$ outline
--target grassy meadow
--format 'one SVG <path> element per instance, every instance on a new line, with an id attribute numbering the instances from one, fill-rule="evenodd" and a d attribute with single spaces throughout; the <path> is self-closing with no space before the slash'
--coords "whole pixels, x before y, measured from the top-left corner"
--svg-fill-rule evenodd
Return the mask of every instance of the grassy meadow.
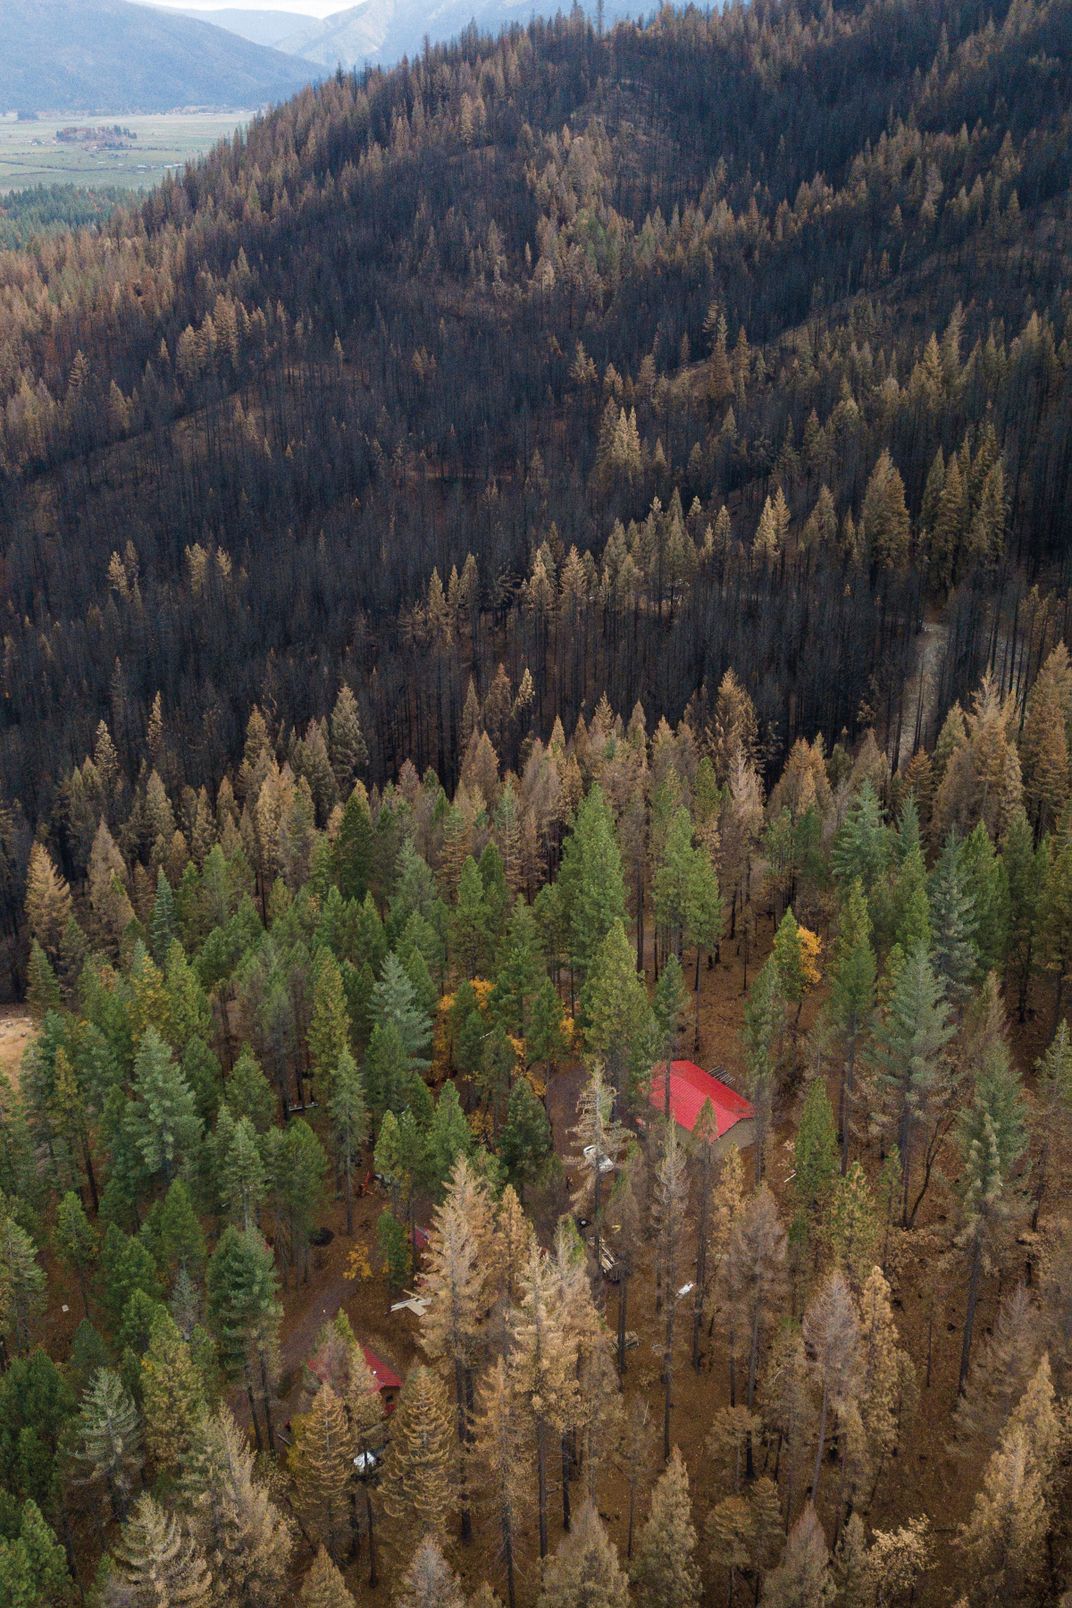
<path id="1" fill-rule="evenodd" d="M 0 119 L 0 193 L 33 186 L 70 184 L 98 189 L 108 187 L 144 189 L 158 182 L 170 167 L 186 163 L 247 122 L 249 112 L 236 111 L 229 113 L 172 113 L 150 116 L 124 114 L 72 116 L 26 122 Z M 117 123 L 138 136 L 131 149 L 93 150 L 81 144 L 59 143 L 56 132 L 70 126 L 109 126 Z"/>

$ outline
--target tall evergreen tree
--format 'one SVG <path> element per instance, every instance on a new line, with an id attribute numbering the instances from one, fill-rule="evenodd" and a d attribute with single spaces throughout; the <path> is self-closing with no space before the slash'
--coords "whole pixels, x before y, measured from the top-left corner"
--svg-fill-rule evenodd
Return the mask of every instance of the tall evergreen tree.
<path id="1" fill-rule="evenodd" d="M 94 1377 L 83 1400 L 78 1425 L 79 1447 L 91 1476 L 102 1478 L 107 1489 L 115 1518 L 125 1518 L 132 1492 L 142 1469 L 143 1457 L 141 1429 L 136 1408 L 119 1375 L 111 1370 L 102 1368 Z"/>
<path id="2" fill-rule="evenodd" d="M 522 1039 L 526 1038 L 529 1031 L 533 1004 L 545 975 L 539 948 L 538 930 L 531 906 L 522 898 L 518 897 L 511 912 L 502 953 L 495 971 L 495 983 L 490 999 L 492 1010 L 508 1032 Z"/>
<path id="3" fill-rule="evenodd" d="M 1037 958 L 1043 970 L 1052 975 L 1054 982 L 1054 1006 L 1053 1027 L 1055 1031 L 1060 1020 L 1067 982 L 1072 971 L 1072 843 L 1051 845 L 1045 865 L 1037 910 Z"/>
<path id="4" fill-rule="evenodd" d="M 9 1530 L 0 1540 L 0 1599 L 16 1608 L 54 1608 L 72 1600 L 73 1584 L 64 1550 L 34 1500 L 26 1500 L 9 1523 Z"/>
<path id="5" fill-rule="evenodd" d="M 479 1352 L 481 1324 L 486 1306 L 488 1246 L 492 1229 L 492 1210 L 485 1187 L 473 1173 L 463 1155 L 455 1165 L 445 1199 L 435 1212 L 425 1263 L 418 1283 L 429 1304 L 421 1319 L 422 1344 L 429 1357 L 446 1365 L 453 1375 L 459 1467 L 462 1471 L 459 1492 L 463 1540 L 471 1536 L 470 1498 L 464 1460 L 471 1442 L 474 1371 Z"/>
<path id="6" fill-rule="evenodd" d="M 1000 1041 L 992 1045 L 976 1077 L 974 1098 L 961 1117 L 958 1135 L 963 1161 L 960 1189 L 963 1219 L 961 1236 L 969 1261 L 967 1302 L 957 1392 L 963 1394 L 968 1375 L 980 1280 L 985 1259 L 996 1252 L 1000 1230 L 1016 1207 L 1014 1171 L 1025 1149 L 1027 1140 L 1019 1078 L 1012 1067 L 1006 1046 Z"/>
<path id="7" fill-rule="evenodd" d="M 588 791 L 579 807 L 569 836 L 564 846 L 559 879 L 564 905 L 571 963 L 582 981 L 586 978 L 602 941 L 615 922 L 625 918 L 625 894 L 620 851 L 611 815 L 601 788 L 597 784 Z"/>
<path id="8" fill-rule="evenodd" d="M 885 874 L 889 861 L 891 845 L 880 802 L 870 779 L 865 779 L 859 791 L 851 800 L 833 846 L 831 860 L 834 871 L 841 885 L 849 891 L 857 881 L 866 897 Z"/>
<path id="9" fill-rule="evenodd" d="M 609 1081 L 632 1096 L 654 1059 L 655 1046 L 651 1012 L 642 979 L 635 970 L 632 950 L 620 919 L 608 929 L 590 961 L 580 1000 L 585 1026 L 585 1041 L 590 1052 L 604 1060 Z"/>
<path id="10" fill-rule="evenodd" d="M 337 1171 L 341 1175 L 346 1214 L 346 1233 L 353 1234 L 354 1173 L 359 1163 L 362 1150 L 368 1138 L 369 1115 L 365 1100 L 363 1080 L 348 1050 L 335 1066 L 328 1105 L 332 1145 Z"/>
<path id="11" fill-rule="evenodd" d="M 415 1070 L 425 1070 L 429 1065 L 428 1053 L 430 1048 L 432 1032 L 431 1020 L 416 1000 L 414 990 L 400 959 L 391 952 L 384 961 L 380 979 L 374 990 L 372 1006 L 374 1024 L 381 1029 L 395 1027 L 401 1041 L 408 1066 Z"/>
<path id="12" fill-rule="evenodd" d="M 208 1408 L 205 1379 L 195 1360 L 191 1346 L 183 1337 L 172 1316 L 164 1308 L 152 1324 L 148 1346 L 141 1360 L 140 1381 L 146 1446 L 158 1470 L 167 1474 L 176 1474 L 182 1471 L 201 1432 Z"/>
<path id="13" fill-rule="evenodd" d="M 1051 1152 L 1067 1143 L 1072 1130 L 1072 1041 L 1067 1022 L 1062 1020 L 1050 1045 L 1036 1063 L 1038 1104 L 1037 1114 L 1032 1125 L 1034 1132 L 1034 1182 L 1032 1216 L 1032 1230 L 1037 1231 L 1044 1197 L 1049 1179 Z"/>
<path id="14" fill-rule="evenodd" d="M 925 950 L 921 945 L 904 956 L 892 978 L 882 1016 L 876 1028 L 872 1054 L 881 1096 L 890 1119 L 889 1138 L 896 1142 L 902 1170 L 902 1221 L 909 1222 L 918 1132 L 930 1114 L 947 1076 L 946 1049 L 953 1031 L 942 989 Z"/>
<path id="15" fill-rule="evenodd" d="M 292 1527 L 273 1499 L 266 1482 L 257 1475 L 247 1438 L 225 1407 L 202 1421 L 199 1436 L 183 1471 L 182 1492 L 185 1506 L 189 1509 L 192 1534 L 211 1571 L 214 1608 L 274 1608 L 286 1589 L 294 1541 Z"/>
<path id="16" fill-rule="evenodd" d="M 629 1598 L 627 1577 L 621 1567 L 617 1554 L 593 1505 L 586 1503 L 544 1571 L 537 1608 L 623 1608 L 627 1608 Z"/>
<path id="17" fill-rule="evenodd" d="M 210 1608 L 213 1602 L 211 1577 L 203 1556 L 177 1518 L 146 1493 L 139 1498 L 113 1552 L 113 1566 L 105 1584 L 104 1599 L 109 1608 Z"/>
<path id="18" fill-rule="evenodd" d="M 527 1076 L 521 1076 L 515 1082 L 508 1100 L 506 1122 L 499 1136 L 499 1153 L 511 1179 L 521 1193 L 527 1185 L 535 1183 L 545 1176 L 554 1154 L 553 1135 L 546 1109 Z"/>
<path id="19" fill-rule="evenodd" d="M 766 1148 L 771 1126 L 781 1044 L 785 1021 L 785 1000 L 782 993 L 778 971 L 772 960 L 768 960 L 755 978 L 745 1006 L 746 1091 L 753 1107 L 754 1137 L 754 1177 L 757 1188 L 763 1179 Z"/>
<path id="20" fill-rule="evenodd" d="M 347 1588 L 343 1577 L 325 1549 L 322 1545 L 318 1550 L 305 1576 L 299 1598 L 300 1608 L 356 1608 L 354 1597 Z"/>
<path id="21" fill-rule="evenodd" d="M 192 1092 L 163 1038 L 150 1027 L 142 1039 L 134 1064 L 134 1091 L 140 1107 L 140 1145 L 146 1166 L 153 1173 L 159 1173 L 169 1182 L 183 1162 L 193 1157 L 201 1137 L 201 1126 Z"/>
<path id="22" fill-rule="evenodd" d="M 350 1053 L 351 1029 L 341 972 L 335 958 L 326 950 L 317 955 L 314 978 L 312 1011 L 307 1038 L 310 1074 L 315 1079 L 318 1097 L 322 1103 L 329 1100 L 334 1087 L 334 1079 L 341 1062 Z"/>
<path id="23" fill-rule="evenodd" d="M 349 686 L 344 682 L 341 686 L 330 718 L 329 729 L 329 751 L 336 784 L 341 794 L 349 794 L 360 772 L 368 762 L 368 750 L 362 727 L 357 701 Z"/>
<path id="24" fill-rule="evenodd" d="M 32 1237 L 7 1212 L 6 1202 L 0 1203 L 0 1335 L 9 1351 L 23 1353 L 29 1347 L 31 1322 L 42 1303 L 46 1280 Z"/>
<path id="25" fill-rule="evenodd" d="M 207 1317 L 218 1345 L 220 1365 L 226 1378 L 244 1381 L 258 1448 L 263 1445 L 257 1406 L 258 1391 L 268 1446 L 274 1444 L 271 1411 L 272 1379 L 281 1313 L 278 1301 L 278 1282 L 272 1256 L 262 1237 L 254 1230 L 241 1232 L 232 1226 L 225 1229 L 208 1264 L 206 1273 Z"/>
<path id="26" fill-rule="evenodd" d="M 446 1393 L 436 1375 L 424 1365 L 416 1365 L 407 1376 L 392 1423 L 391 1443 L 385 1460 L 382 1490 L 384 1508 L 393 1519 L 410 1527 L 410 1532 L 430 1533 L 433 1537 L 444 1536 L 450 1515 L 456 1507 L 452 1476 L 456 1465 L 455 1434 Z"/>
<path id="27" fill-rule="evenodd" d="M 868 1028 L 874 1000 L 876 966 L 870 940 L 870 922 L 862 883 L 858 877 L 853 879 L 840 910 L 829 978 L 829 1010 L 839 1040 L 840 1060 L 837 1115 L 841 1172 L 847 1171 L 858 1055 L 862 1038 Z"/>
<path id="28" fill-rule="evenodd" d="M 344 1555 L 351 1539 L 350 1509 L 354 1472 L 353 1459 L 355 1454 L 352 1434 L 342 1403 L 329 1383 L 324 1383 L 318 1389 L 308 1412 L 295 1420 L 292 1441 L 288 1454 L 288 1466 L 294 1486 L 295 1502 L 307 1528 L 317 1542 L 324 1545 L 337 1562 Z"/>
<path id="29" fill-rule="evenodd" d="M 86 1215 L 81 1199 L 71 1190 L 62 1196 L 57 1209 L 53 1239 L 57 1253 L 75 1275 L 81 1295 L 85 1317 L 89 1319 L 88 1277 L 99 1256 L 99 1240 L 96 1231 Z"/>
<path id="30" fill-rule="evenodd" d="M 935 942 L 932 959 L 936 974 L 943 982 L 947 997 L 954 1005 L 963 1004 L 979 970 L 979 952 L 976 940 L 978 916 L 972 890 L 965 872 L 961 846 L 951 834 L 946 841 L 930 879 L 929 896 Z"/>
<path id="31" fill-rule="evenodd" d="M 649 1519 L 641 1534 L 631 1572 L 638 1603 L 644 1608 L 693 1608 L 700 1600 L 701 1579 L 697 1558 L 697 1535 L 692 1519 L 688 1474 L 680 1453 L 675 1449 L 655 1488 Z"/>

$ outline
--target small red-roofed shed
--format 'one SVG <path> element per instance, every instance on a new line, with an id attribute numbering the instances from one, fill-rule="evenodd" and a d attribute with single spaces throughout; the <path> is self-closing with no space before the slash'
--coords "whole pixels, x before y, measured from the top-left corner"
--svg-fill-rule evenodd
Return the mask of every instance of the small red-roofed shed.
<path id="1" fill-rule="evenodd" d="M 720 1149 L 732 1145 L 743 1149 L 754 1141 L 754 1111 L 750 1102 L 726 1084 L 689 1060 L 675 1060 L 669 1063 L 669 1096 L 670 1112 L 679 1126 L 692 1133 L 705 1102 L 710 1101 L 715 1117 L 718 1138 L 714 1141 Z M 665 1111 L 667 1066 L 660 1061 L 653 1070 L 649 1098 L 652 1108 L 661 1113 Z"/>
<path id="2" fill-rule="evenodd" d="M 375 1379 L 387 1413 L 393 1412 L 397 1401 L 398 1394 L 402 1387 L 402 1379 L 369 1347 L 363 1344 L 362 1348 L 367 1366 Z"/>
<path id="3" fill-rule="evenodd" d="M 306 1363 L 306 1383 L 313 1394 L 324 1382 L 330 1382 L 337 1392 L 345 1388 L 345 1378 L 341 1370 L 344 1360 L 337 1335 L 334 1345 L 330 1337 Z M 362 1343 L 361 1348 L 368 1368 L 383 1403 L 385 1413 L 389 1414 L 394 1411 L 402 1384 L 400 1376 L 370 1347 Z"/>

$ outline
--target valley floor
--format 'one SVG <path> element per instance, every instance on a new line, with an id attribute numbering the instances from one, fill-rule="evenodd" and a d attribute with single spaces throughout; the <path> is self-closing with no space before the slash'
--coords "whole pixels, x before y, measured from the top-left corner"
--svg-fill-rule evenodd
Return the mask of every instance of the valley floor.
<path id="1" fill-rule="evenodd" d="M 151 116 L 86 114 L 26 121 L 0 117 L 0 194 L 33 186 L 67 184 L 94 187 L 116 186 L 133 190 L 147 189 L 159 183 L 171 169 L 183 167 L 244 126 L 251 113 L 238 110 L 231 112 L 177 112 Z M 58 131 L 72 127 L 96 128 L 116 124 L 129 129 L 138 137 L 125 149 L 99 147 L 90 142 L 67 143 L 56 140 Z"/>

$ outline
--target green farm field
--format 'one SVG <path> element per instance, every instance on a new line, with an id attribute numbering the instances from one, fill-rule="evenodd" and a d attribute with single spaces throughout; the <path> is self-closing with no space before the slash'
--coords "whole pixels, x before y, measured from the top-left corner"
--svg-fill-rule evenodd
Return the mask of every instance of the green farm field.
<path id="1" fill-rule="evenodd" d="M 105 187 L 146 188 L 158 182 L 169 168 L 195 158 L 248 122 L 250 112 L 236 111 L 229 113 L 171 113 L 149 117 L 126 114 L 79 116 L 23 122 L 0 120 L 0 193 L 40 185 L 72 184 L 97 189 Z M 110 126 L 114 123 L 132 131 L 137 137 L 130 149 L 93 149 L 86 144 L 58 142 L 57 131 L 72 126 Z"/>

